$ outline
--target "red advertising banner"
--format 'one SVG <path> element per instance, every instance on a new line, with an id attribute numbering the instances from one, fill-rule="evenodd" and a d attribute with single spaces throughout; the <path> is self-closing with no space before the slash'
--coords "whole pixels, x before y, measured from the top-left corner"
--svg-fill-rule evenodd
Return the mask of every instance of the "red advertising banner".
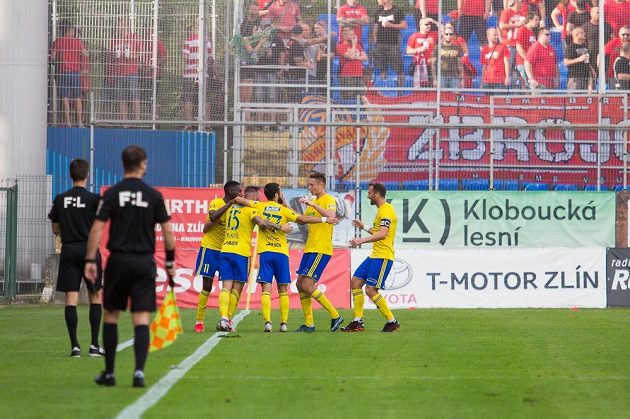
<path id="1" fill-rule="evenodd" d="M 383 122 L 383 126 L 364 126 L 357 131 L 356 127 L 339 127 L 335 129 L 334 142 L 337 180 L 355 181 L 355 153 L 360 147 L 361 156 L 359 172 L 361 181 L 401 181 L 427 179 L 430 165 L 439 168 L 439 178 L 488 178 L 491 158 L 490 139 L 492 134 L 494 143 L 493 166 L 495 178 L 534 181 L 586 184 L 597 183 L 597 164 L 601 163 L 603 181 L 609 185 L 620 184 L 624 157 L 623 137 L 624 105 L 621 96 L 602 97 L 600 104 L 597 97 L 577 95 L 573 97 L 529 96 L 495 97 L 491 105 L 491 97 L 445 92 L 440 95 L 438 108 L 436 92 L 419 92 L 407 96 L 387 97 L 376 94 L 368 95 L 365 101 L 370 107 L 363 110 L 361 118 L 367 122 Z M 325 153 L 322 148 L 326 141 L 324 128 L 313 125 L 303 129 L 300 134 L 305 160 L 315 162 L 311 167 L 317 170 L 323 167 Z M 491 130 L 486 128 L 458 128 L 462 124 L 485 126 L 491 122 L 514 127 L 521 124 L 536 124 L 566 127 L 568 129 L 521 129 L 507 128 Z M 598 150 L 598 131 L 575 130 L 570 127 L 574 124 L 598 124 L 619 126 L 618 130 L 600 132 L 601 149 Z M 301 121 L 315 123 L 325 118 L 325 112 L 317 110 L 301 113 Z M 429 124 L 427 128 L 392 126 L 387 123 Z M 334 122 L 355 121 L 357 116 L 346 114 L 337 116 Z M 430 123 L 443 123 L 453 127 L 446 129 L 430 128 Z M 318 104 L 321 99 L 309 96 L 304 102 L 311 105 Z"/>
<path id="2" fill-rule="evenodd" d="M 223 196 L 223 190 L 218 188 L 182 188 L 158 187 L 171 214 L 171 219 L 176 241 L 176 261 L 178 268 L 174 279 L 178 306 L 185 308 L 193 308 L 197 306 L 197 297 L 202 288 L 202 277 L 194 275 L 195 262 L 203 233 L 202 231 L 210 201 L 215 198 Z M 339 308 L 350 308 L 349 282 L 350 278 L 350 252 L 344 248 L 335 251 L 318 285 L 332 303 Z M 166 293 L 167 276 L 164 268 L 164 255 L 163 238 L 159 226 L 156 226 L 156 257 L 157 267 L 156 289 L 159 304 Z M 290 267 L 293 278 L 289 292 L 291 308 L 300 308 L 299 296 L 295 283 L 296 277 L 295 272 L 300 263 L 302 250 L 290 250 Z M 250 309 L 260 309 L 260 288 L 255 284 L 250 299 Z M 106 265 L 108 254 L 106 247 L 109 229 L 106 225 L 101 240 L 101 254 Z M 207 306 L 216 308 L 218 303 L 218 282 L 216 280 Z M 277 291 L 274 284 L 272 295 L 272 307 L 278 307 Z M 244 307 L 247 296 L 243 294 L 239 308 Z M 108 188 L 102 188 L 102 194 Z M 314 304 L 314 308 L 318 308 L 318 304 Z"/>

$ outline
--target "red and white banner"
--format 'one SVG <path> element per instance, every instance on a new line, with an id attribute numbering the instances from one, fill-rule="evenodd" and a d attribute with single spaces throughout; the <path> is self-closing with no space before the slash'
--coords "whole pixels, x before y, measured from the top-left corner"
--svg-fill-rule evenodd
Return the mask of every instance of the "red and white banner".
<path id="1" fill-rule="evenodd" d="M 223 196 L 223 190 L 218 188 L 182 188 L 158 187 L 171 214 L 171 221 L 176 241 L 176 261 L 178 268 L 174 279 L 176 284 L 175 291 L 179 308 L 196 308 L 198 295 L 202 288 L 202 277 L 193 275 L 197 255 L 200 245 L 209 204 L 212 199 Z M 319 283 L 320 289 L 325 292 L 329 300 L 338 308 L 349 308 L 350 302 L 349 282 L 350 278 L 350 252 L 346 249 L 337 249 L 334 253 Z M 159 304 L 166 293 L 167 276 L 164 268 L 164 256 L 163 237 L 158 225 L 156 231 L 156 250 L 155 257 L 158 268 L 156 283 Z M 303 252 L 299 250 L 290 250 L 290 266 L 292 277 L 292 283 L 289 291 L 291 308 L 301 308 L 295 282 L 296 278 L 295 274 Z M 260 308 L 260 289 L 254 282 L 250 302 L 250 308 L 255 309 Z M 218 281 L 215 280 L 213 290 L 208 301 L 208 307 L 218 307 Z M 106 247 L 109 229 L 106 225 L 101 241 L 101 252 L 105 265 L 108 255 Z M 272 295 L 272 307 L 278 307 L 277 291 L 274 284 Z M 246 296 L 245 293 L 241 299 L 240 307 L 244 307 Z M 102 194 L 108 188 L 102 188 Z M 316 303 L 313 308 L 320 308 Z"/>
<path id="2" fill-rule="evenodd" d="M 537 308 L 584 307 L 606 308 L 606 248 L 543 248 L 513 249 L 402 249 L 396 251 L 396 260 L 381 292 L 391 308 Z M 354 270 L 371 251 L 364 249 L 352 251 L 352 265 Z M 376 307 L 366 298 L 366 309 Z"/>
<path id="3" fill-rule="evenodd" d="M 543 96 L 495 97 L 491 107 L 490 96 L 461 95 L 445 92 L 440 96 L 438 115 L 436 92 L 419 92 L 410 95 L 395 97 L 387 97 L 375 94 L 366 97 L 371 107 L 362 120 L 373 123 L 383 122 L 383 126 L 337 127 L 334 131 L 334 139 L 337 179 L 353 182 L 356 175 L 356 147 L 360 148 L 361 155 L 359 175 L 362 182 L 372 180 L 402 182 L 409 180 L 428 179 L 429 166 L 439 165 L 439 178 L 489 178 L 491 130 L 486 128 L 458 128 L 462 124 L 485 126 L 491 122 L 511 126 L 526 124 L 566 126 L 566 130 L 550 129 L 518 129 L 508 128 L 492 130 L 494 144 L 494 178 L 564 183 L 596 184 L 598 159 L 602 167 L 603 182 L 611 186 L 622 183 L 623 151 L 623 135 L 624 108 L 621 96 L 604 97 L 599 104 L 596 97 L 586 96 L 564 97 Z M 300 113 L 301 121 L 314 124 L 301 129 L 300 134 L 304 160 L 314 162 L 305 169 L 324 170 L 326 159 L 326 127 L 316 124 L 326 118 L 323 108 Z M 619 125 L 616 131 L 603 131 L 599 140 L 601 145 L 598 150 L 597 132 L 571 129 L 572 124 L 598 124 L 598 106 L 602 108 L 601 125 Z M 337 115 L 334 122 L 354 122 L 354 115 Z M 313 96 L 304 99 L 305 104 L 316 105 L 323 103 L 321 98 Z M 439 130 L 430 127 L 432 123 L 443 123 L 453 127 Z M 388 123 L 409 123 L 409 127 L 388 125 Z M 412 127 L 413 124 L 427 124 L 427 128 Z"/>

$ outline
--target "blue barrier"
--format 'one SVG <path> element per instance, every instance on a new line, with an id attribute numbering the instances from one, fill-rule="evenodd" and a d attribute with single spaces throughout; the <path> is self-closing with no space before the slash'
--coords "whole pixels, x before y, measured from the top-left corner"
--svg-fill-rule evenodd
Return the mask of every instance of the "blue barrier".
<path id="1" fill-rule="evenodd" d="M 147 151 L 149 164 L 145 181 L 155 186 L 192 187 L 205 187 L 215 182 L 216 154 L 216 137 L 214 132 L 137 130 L 98 128 L 94 130 L 94 145 L 95 149 L 93 166 L 95 191 L 99 190 L 101 186 L 111 185 L 120 180 L 122 173 L 120 154 L 124 147 L 131 144 L 137 144 Z M 89 160 L 90 150 L 90 133 L 88 128 L 73 128 L 49 127 L 47 135 L 47 174 L 53 177 L 53 196 L 71 187 L 72 182 L 68 175 L 68 167 L 71 160 L 79 157 Z"/>

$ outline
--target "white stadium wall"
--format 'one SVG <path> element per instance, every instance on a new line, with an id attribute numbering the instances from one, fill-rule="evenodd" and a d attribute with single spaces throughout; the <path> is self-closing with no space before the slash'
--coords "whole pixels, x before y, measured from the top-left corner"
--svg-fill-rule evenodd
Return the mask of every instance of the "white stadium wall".
<path id="1" fill-rule="evenodd" d="M 47 3 L 39 0 L 1 0 L 0 5 L 0 178 L 14 177 L 20 175 L 45 175 L 46 165 L 47 48 L 48 13 Z"/>

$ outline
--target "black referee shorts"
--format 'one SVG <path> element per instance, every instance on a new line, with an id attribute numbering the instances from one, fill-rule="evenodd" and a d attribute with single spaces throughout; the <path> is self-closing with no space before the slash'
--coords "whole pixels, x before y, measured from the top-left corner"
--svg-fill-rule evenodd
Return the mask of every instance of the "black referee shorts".
<path id="1" fill-rule="evenodd" d="M 152 254 L 111 253 L 105 269 L 104 294 L 103 306 L 110 311 L 120 310 L 125 311 L 130 300 L 131 312 L 156 311 L 156 294 L 155 289 L 156 265 Z"/>
<path id="2" fill-rule="evenodd" d="M 60 259 L 56 290 L 60 292 L 80 292 L 81 280 L 85 280 L 87 289 L 90 293 L 94 293 L 102 288 L 102 271 L 100 254 L 97 252 L 96 258 L 97 262 L 98 272 L 97 278 L 94 284 L 84 278 L 84 261 L 86 253 L 86 243 L 79 242 L 77 243 L 69 243 L 63 244 Z"/>

